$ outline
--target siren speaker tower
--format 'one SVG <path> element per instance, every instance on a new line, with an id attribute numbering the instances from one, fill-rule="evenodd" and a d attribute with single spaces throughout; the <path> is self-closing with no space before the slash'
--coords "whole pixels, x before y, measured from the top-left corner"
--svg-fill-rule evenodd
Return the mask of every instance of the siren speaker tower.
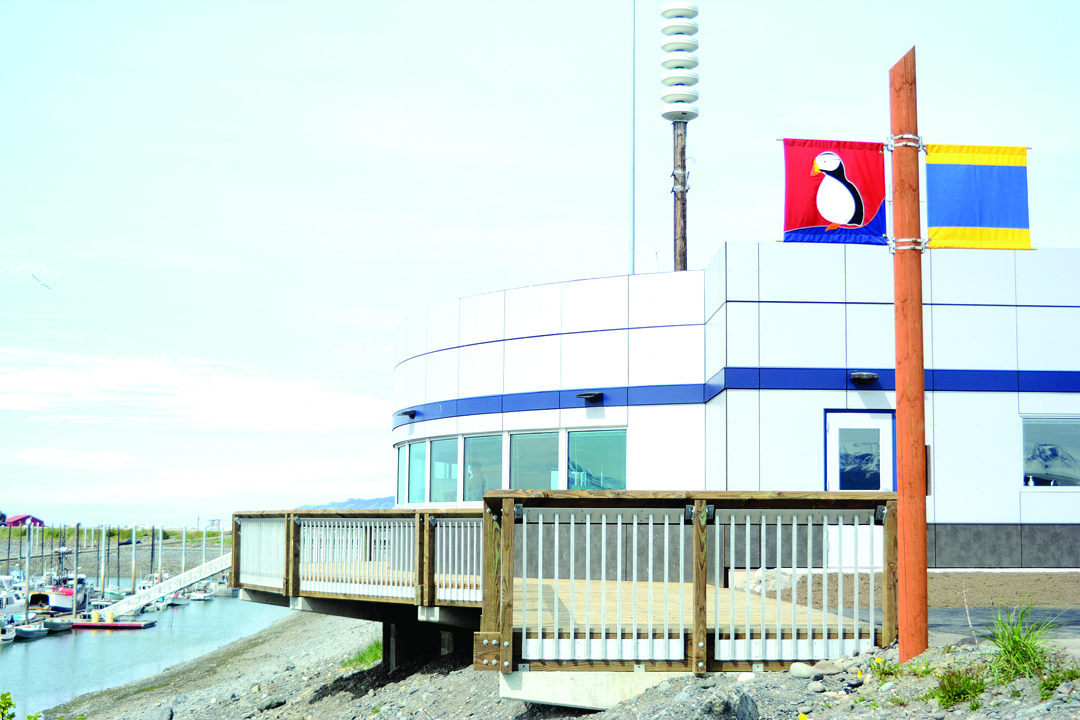
<path id="1" fill-rule="evenodd" d="M 674 148 L 673 191 L 674 199 L 674 269 L 681 272 L 687 269 L 686 195 L 688 190 L 688 174 L 686 170 L 686 123 L 698 117 L 698 109 L 694 104 L 700 96 L 694 87 L 700 78 L 694 70 L 698 65 L 698 59 L 694 52 L 699 48 L 695 36 L 698 31 L 698 24 L 694 19 L 698 14 L 697 5 L 678 1 L 664 4 L 661 8 L 661 33 L 665 36 L 660 48 L 665 52 L 661 59 L 662 72 L 660 77 L 663 88 L 661 99 L 665 104 L 660 115 L 673 123 Z"/>

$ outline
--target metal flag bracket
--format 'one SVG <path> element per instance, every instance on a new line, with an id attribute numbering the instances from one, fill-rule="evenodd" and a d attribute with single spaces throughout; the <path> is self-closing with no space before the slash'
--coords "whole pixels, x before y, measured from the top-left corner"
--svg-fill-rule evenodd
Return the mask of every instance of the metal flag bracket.
<path id="1" fill-rule="evenodd" d="M 919 250 L 920 254 L 925 252 L 928 248 L 928 240 L 921 238 L 912 238 L 898 239 L 888 238 L 888 246 L 890 254 L 895 254 L 898 250 L 911 249 L 915 249 Z"/>
<path id="2" fill-rule="evenodd" d="M 909 134 L 901 134 L 899 135 L 889 135 L 884 147 L 891 153 L 895 148 L 904 147 L 913 147 L 926 153 L 926 146 L 921 136 Z"/>

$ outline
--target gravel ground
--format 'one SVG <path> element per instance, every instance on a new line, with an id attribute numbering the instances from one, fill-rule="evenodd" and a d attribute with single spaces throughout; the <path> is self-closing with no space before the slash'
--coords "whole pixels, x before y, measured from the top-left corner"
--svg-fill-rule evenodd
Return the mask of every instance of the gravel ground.
<path id="1" fill-rule="evenodd" d="M 1038 688 L 1028 679 L 986 690 L 976 710 L 963 703 L 948 710 L 922 697 L 939 682 L 933 671 L 921 677 L 911 673 L 881 680 L 873 670 L 897 662 L 895 647 L 780 673 L 721 673 L 702 678 L 677 676 L 607 711 L 599 713 L 499 699 L 497 673 L 472 671 L 470 656 L 452 653 L 429 663 L 385 672 L 379 663 L 368 669 L 341 669 L 342 660 L 382 637 L 380 625 L 342 618 L 297 612 L 255 635 L 141 681 L 80 698 L 45 713 L 44 718 L 85 716 L 89 720 L 289 719 L 418 718 L 426 720 L 461 718 L 484 720 L 591 717 L 598 720 L 662 718 L 669 720 L 716 717 L 808 719 L 833 718 L 917 718 L 989 720 L 1020 718 L 1080 720 L 1080 681 L 1062 684 L 1048 701 L 1040 701 Z M 953 627 L 949 632 L 931 632 L 931 648 L 906 667 L 924 665 L 939 671 L 987 662 L 993 648 L 987 641 L 975 642 L 972 632 Z"/>

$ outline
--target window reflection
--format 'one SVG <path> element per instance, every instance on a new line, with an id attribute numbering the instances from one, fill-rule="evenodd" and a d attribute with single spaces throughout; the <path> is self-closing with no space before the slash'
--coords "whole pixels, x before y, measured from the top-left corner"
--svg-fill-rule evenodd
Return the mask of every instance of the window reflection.
<path id="1" fill-rule="evenodd" d="M 464 438 L 464 501 L 480 500 L 486 491 L 500 488 L 502 483 L 502 435 L 494 436 L 468 437 Z"/>
<path id="2" fill-rule="evenodd" d="M 410 503 L 423 503 L 425 499 L 426 481 L 426 444 L 422 442 L 409 444 L 409 483 L 408 494 Z"/>
<path id="3" fill-rule="evenodd" d="M 568 489 L 626 490 L 626 430 L 616 430 L 614 431 L 584 431 L 568 433 Z"/>
<path id="4" fill-rule="evenodd" d="M 511 435 L 510 489 L 557 489 L 559 485 L 558 452 L 559 433 L 532 433 Z"/>
<path id="5" fill-rule="evenodd" d="M 434 502 L 453 502 L 457 500 L 458 473 L 458 460 L 457 456 L 458 442 L 456 438 L 431 441 L 431 480 L 429 501 Z"/>
<path id="6" fill-rule="evenodd" d="M 840 490 L 881 490 L 880 456 L 880 430 L 876 428 L 840 428 L 838 437 L 840 458 L 839 472 Z"/>
<path id="7" fill-rule="evenodd" d="M 1032 487 L 1063 486 L 1080 486 L 1080 418 L 1024 418 L 1023 423 L 1024 485 Z"/>
<path id="8" fill-rule="evenodd" d="M 400 504 L 408 502 L 408 452 L 407 445 L 400 445 L 398 449 L 397 495 L 397 502 Z"/>

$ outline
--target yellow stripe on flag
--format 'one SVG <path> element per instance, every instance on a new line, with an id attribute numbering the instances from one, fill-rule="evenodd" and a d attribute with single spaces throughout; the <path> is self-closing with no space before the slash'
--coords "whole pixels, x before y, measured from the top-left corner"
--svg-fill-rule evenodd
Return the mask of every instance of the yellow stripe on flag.
<path id="1" fill-rule="evenodd" d="M 927 144 L 926 149 L 926 163 L 931 164 L 989 165 L 1008 166 L 1026 166 L 1027 147 L 995 146 L 961 145 Z"/>
<path id="2" fill-rule="evenodd" d="M 936 248 L 1006 249 L 1031 250 L 1030 229 L 986 228 L 938 227 L 929 229 L 930 240 L 928 245 L 931 249 Z"/>

